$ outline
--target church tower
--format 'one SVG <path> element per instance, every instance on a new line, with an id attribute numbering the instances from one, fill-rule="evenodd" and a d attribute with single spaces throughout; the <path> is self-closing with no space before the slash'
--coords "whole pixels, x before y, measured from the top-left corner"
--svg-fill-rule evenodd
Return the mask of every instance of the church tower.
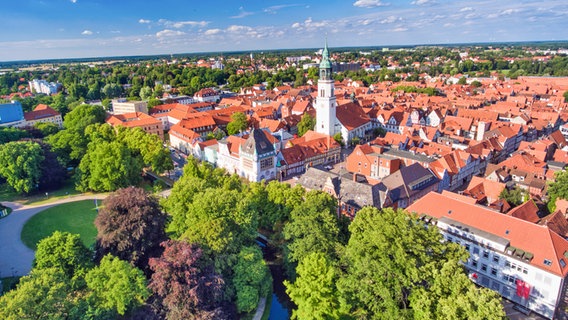
<path id="1" fill-rule="evenodd" d="M 318 92 L 315 105 L 316 109 L 316 125 L 315 132 L 326 134 L 332 136 L 335 134 L 336 111 L 337 104 L 334 92 L 334 81 L 332 78 L 332 68 L 327 45 L 327 40 L 326 38 L 325 46 L 322 53 L 322 59 L 319 66 Z"/>

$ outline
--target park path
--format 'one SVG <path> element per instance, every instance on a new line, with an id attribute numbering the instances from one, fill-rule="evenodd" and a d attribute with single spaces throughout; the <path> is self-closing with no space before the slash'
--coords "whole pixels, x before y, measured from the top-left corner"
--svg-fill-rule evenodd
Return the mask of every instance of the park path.
<path id="1" fill-rule="evenodd" d="M 26 221 L 36 214 L 51 207 L 64 203 L 93 199 L 104 199 L 108 195 L 104 194 L 97 195 L 94 194 L 90 195 L 83 195 L 71 196 L 53 201 L 53 202 L 36 205 L 23 205 L 13 202 L 2 202 L 2 204 L 9 207 L 13 210 L 11 214 L 0 220 L 0 277 L 18 276 L 27 275 L 31 269 L 34 256 L 34 251 L 25 246 L 21 240 L 21 232 Z"/>
<path id="2" fill-rule="evenodd" d="M 101 200 L 107 197 L 107 194 L 91 194 L 89 195 L 76 195 L 56 200 L 52 202 L 36 205 L 24 205 L 14 202 L 2 202 L 3 205 L 12 208 L 12 213 L 4 218 L 0 219 L 0 277 L 19 276 L 27 275 L 31 270 L 34 257 L 34 251 L 25 246 L 21 240 L 21 232 L 26 221 L 38 213 L 49 208 L 60 204 L 84 200 L 96 199 Z M 160 196 L 165 197 L 169 196 L 171 188 L 160 193 Z"/>

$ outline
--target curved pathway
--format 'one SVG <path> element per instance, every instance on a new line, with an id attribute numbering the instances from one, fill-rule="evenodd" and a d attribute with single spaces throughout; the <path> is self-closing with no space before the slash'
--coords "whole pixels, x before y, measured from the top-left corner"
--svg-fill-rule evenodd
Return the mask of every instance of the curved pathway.
<path id="1" fill-rule="evenodd" d="M 36 214 L 48 208 L 64 203 L 72 202 L 91 199 L 102 199 L 106 198 L 107 194 L 102 194 L 98 195 L 94 194 L 92 195 L 81 195 L 60 199 L 50 203 L 37 205 L 22 205 L 18 203 L 10 202 L 2 202 L 2 204 L 9 207 L 13 210 L 11 214 L 0 220 L 0 277 L 19 276 L 25 275 L 29 273 L 31 269 L 34 256 L 34 251 L 25 246 L 21 240 L 21 232 L 26 221 Z"/>

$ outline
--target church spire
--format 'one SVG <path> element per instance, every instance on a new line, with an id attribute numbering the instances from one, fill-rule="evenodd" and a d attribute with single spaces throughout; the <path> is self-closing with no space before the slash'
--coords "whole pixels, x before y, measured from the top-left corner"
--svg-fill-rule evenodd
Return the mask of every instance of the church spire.
<path id="1" fill-rule="evenodd" d="M 325 40 L 325 45 L 323 50 L 322 53 L 322 59 L 319 66 L 320 70 L 320 79 L 325 80 L 330 80 L 332 71 L 331 68 L 331 64 L 329 52 L 327 42 L 327 36 Z"/>

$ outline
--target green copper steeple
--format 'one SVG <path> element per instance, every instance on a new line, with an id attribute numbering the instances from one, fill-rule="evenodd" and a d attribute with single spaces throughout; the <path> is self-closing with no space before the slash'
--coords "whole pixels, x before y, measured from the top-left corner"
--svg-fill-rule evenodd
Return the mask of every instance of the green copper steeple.
<path id="1" fill-rule="evenodd" d="M 331 74 L 332 70 L 329 52 L 327 42 L 327 38 L 326 36 L 325 45 L 325 46 L 322 53 L 322 59 L 319 66 L 320 70 L 320 79 L 325 80 L 330 80 L 331 78 Z"/>

